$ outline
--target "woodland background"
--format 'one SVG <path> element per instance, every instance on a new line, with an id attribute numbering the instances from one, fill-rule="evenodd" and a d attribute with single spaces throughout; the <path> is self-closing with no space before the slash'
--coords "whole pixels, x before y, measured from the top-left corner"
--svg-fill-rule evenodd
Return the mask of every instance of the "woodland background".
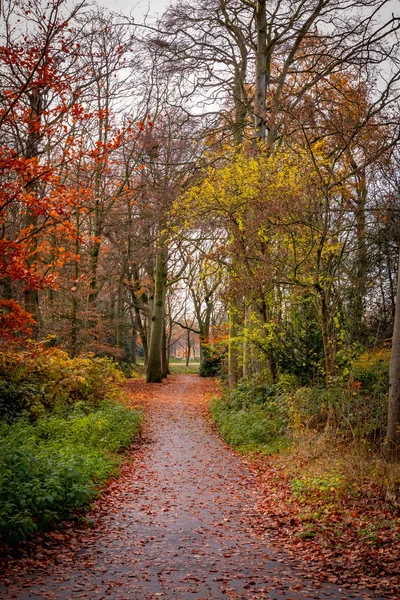
<path id="1" fill-rule="evenodd" d="M 370 0 L 301 0 L 291 1 L 203 0 L 172 4 L 161 18 L 139 22 L 86 2 L 11 0 L 3 5 L 0 56 L 0 296 L 2 416 L 7 437 L 22 413 L 39 422 L 58 407 L 82 405 L 98 410 L 103 390 L 118 376 L 116 364 L 129 376 L 146 369 L 147 382 L 158 382 L 168 375 L 171 357 L 198 357 L 201 376 L 220 374 L 230 388 L 212 410 L 226 439 L 238 447 L 280 449 L 305 431 L 309 436 L 333 435 L 334 442 L 375 454 L 374 494 L 398 502 L 399 480 L 395 464 L 400 436 L 400 321 L 396 321 L 399 239 L 399 15 L 388 1 Z M 38 528 L 36 517 L 19 530 L 22 538 Z M 392 357 L 390 394 L 388 403 L 390 353 Z"/>

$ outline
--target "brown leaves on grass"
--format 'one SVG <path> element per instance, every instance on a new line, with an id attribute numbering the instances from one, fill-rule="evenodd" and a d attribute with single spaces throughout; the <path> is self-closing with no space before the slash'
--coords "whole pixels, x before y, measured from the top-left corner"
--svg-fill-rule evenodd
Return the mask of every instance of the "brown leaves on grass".
<path id="1" fill-rule="evenodd" d="M 255 475 L 256 484 L 262 493 L 258 508 L 266 518 L 266 533 L 275 545 L 279 545 L 293 559 L 300 562 L 299 566 L 302 571 L 330 582 L 344 584 L 360 588 L 370 588 L 379 595 L 391 598 L 400 597 L 400 517 L 393 510 L 382 502 L 376 489 L 371 484 L 359 494 L 342 495 L 330 503 L 325 495 L 317 491 L 307 492 L 299 498 L 295 496 L 286 470 L 277 456 L 249 461 L 249 467 Z"/>

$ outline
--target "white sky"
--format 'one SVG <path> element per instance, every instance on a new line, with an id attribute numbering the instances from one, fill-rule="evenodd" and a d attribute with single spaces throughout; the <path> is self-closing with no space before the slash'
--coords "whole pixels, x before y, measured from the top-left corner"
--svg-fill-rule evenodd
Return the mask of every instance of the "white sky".
<path id="1" fill-rule="evenodd" d="M 125 14 L 129 14 L 131 13 L 138 18 L 147 12 L 152 16 L 161 15 L 170 3 L 171 5 L 174 0 L 97 0 L 98 4 L 108 8 L 117 12 L 121 12 Z M 400 14 L 400 0 L 389 0 L 385 7 L 382 10 L 382 14 L 388 19 L 393 12 L 398 17 Z"/>
<path id="2" fill-rule="evenodd" d="M 172 0 L 97 0 L 97 4 L 105 7 L 116 12 L 120 12 L 129 15 L 131 12 L 134 17 L 139 19 L 147 12 L 152 16 L 161 15 L 168 5 L 172 3 Z"/>

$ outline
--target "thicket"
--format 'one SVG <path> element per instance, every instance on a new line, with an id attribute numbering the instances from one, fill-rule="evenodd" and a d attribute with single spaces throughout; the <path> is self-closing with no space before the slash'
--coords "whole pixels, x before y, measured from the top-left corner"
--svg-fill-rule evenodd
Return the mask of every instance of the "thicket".
<path id="1" fill-rule="evenodd" d="M 65 352 L 58 349 L 44 349 L 40 344 L 32 350 L 24 351 L 12 350 L 0 353 L 0 418 L 10 420 L 23 413 L 28 413 L 30 418 L 34 419 L 42 416 L 57 408 L 73 406 L 80 402 L 91 408 L 99 406 L 106 396 L 110 401 L 120 397 L 120 390 L 115 384 L 122 379 L 122 373 L 110 359 L 90 356 L 71 359 Z"/>
<path id="2" fill-rule="evenodd" d="M 106 479 L 115 472 L 121 459 L 120 451 L 129 445 L 139 430 L 142 419 L 141 412 L 129 408 L 124 404 L 118 383 L 123 376 L 110 360 L 91 357 L 71 359 L 61 350 L 42 350 L 38 347 L 32 352 L 3 352 L 0 356 L 1 421 L 0 426 L 0 536 L 9 543 L 16 543 L 56 525 L 61 521 L 79 513 L 95 498 Z"/>
<path id="3" fill-rule="evenodd" d="M 226 389 L 221 399 L 214 400 L 211 405 L 211 411 L 216 421 L 221 434 L 228 443 L 240 449 L 272 452 L 288 445 L 295 435 L 306 431 L 318 434 L 327 432 L 337 440 L 356 442 L 375 450 L 384 440 L 387 414 L 387 395 L 389 372 L 389 351 L 381 350 L 373 352 L 365 352 L 346 367 L 346 371 L 333 382 L 331 387 L 325 387 L 322 382 L 311 387 L 301 385 L 301 379 L 294 374 L 281 373 L 276 384 L 261 383 L 255 379 L 242 380 L 234 389 Z"/>
<path id="4" fill-rule="evenodd" d="M 201 377 L 212 377 L 220 375 L 223 368 L 224 360 L 226 357 L 226 348 L 220 345 L 204 344 L 202 350 L 199 370 L 198 372 Z"/>

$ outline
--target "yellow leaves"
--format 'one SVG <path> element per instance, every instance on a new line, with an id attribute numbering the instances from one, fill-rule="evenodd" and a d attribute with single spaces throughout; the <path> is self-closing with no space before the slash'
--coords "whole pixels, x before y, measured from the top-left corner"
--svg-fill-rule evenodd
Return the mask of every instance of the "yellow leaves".
<path id="1" fill-rule="evenodd" d="M 185 211 L 185 226 L 189 227 L 210 212 L 223 219 L 234 218 L 240 231 L 245 229 L 245 217 L 249 210 L 261 217 L 277 218 L 289 209 L 292 211 L 309 200 L 310 194 L 314 195 L 313 190 L 317 179 L 315 169 L 304 152 L 281 148 L 272 154 L 248 152 L 235 152 L 231 149 L 225 153 L 223 167 L 210 167 L 204 171 L 203 178 L 179 199 L 179 210 L 177 202 L 174 210 Z"/>
<path id="2" fill-rule="evenodd" d="M 261 174 L 258 161 L 254 158 L 248 157 L 241 153 L 231 156 L 231 160 L 221 168 L 210 167 L 205 171 L 204 176 L 200 183 L 192 187 L 183 198 L 179 198 L 179 205 L 189 211 L 194 218 L 211 211 L 223 216 L 241 213 L 252 199 L 258 194 L 261 181 Z M 187 219 L 188 224 L 191 221 Z"/>
<path id="3" fill-rule="evenodd" d="M 343 246 L 343 242 L 335 241 L 330 240 L 330 241 L 325 242 L 321 255 L 326 258 L 329 258 L 335 256 L 339 256 L 342 250 Z"/>

